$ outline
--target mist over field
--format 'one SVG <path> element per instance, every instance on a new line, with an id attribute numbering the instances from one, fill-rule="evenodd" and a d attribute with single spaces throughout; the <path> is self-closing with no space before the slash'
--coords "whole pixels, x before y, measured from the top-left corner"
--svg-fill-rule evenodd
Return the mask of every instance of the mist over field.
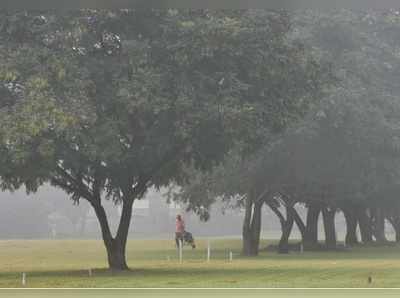
<path id="1" fill-rule="evenodd" d="M 82 201 L 79 205 L 74 205 L 63 192 L 48 185 L 34 194 L 28 195 L 22 190 L 11 193 L 7 192 L 1 193 L 0 224 L 0 239 L 66 239 L 70 238 L 89 239 L 98 239 L 100 235 L 97 219 L 86 202 Z M 163 190 L 151 189 L 142 200 L 135 202 L 133 212 L 137 217 L 135 224 L 130 231 L 129 237 L 141 239 L 174 239 L 175 219 L 176 214 L 182 214 L 187 224 L 187 229 L 194 233 L 196 237 L 224 237 L 235 238 L 240 237 L 241 225 L 243 214 L 240 210 L 228 209 L 222 205 L 213 207 L 213 213 L 209 221 L 205 222 L 201 221 L 195 213 L 187 212 L 178 203 L 168 203 Z M 265 235 L 274 238 L 279 237 L 279 222 L 273 218 L 273 214 L 268 214 L 272 220 L 264 224 L 265 230 Z M 106 206 L 106 211 L 110 216 L 113 228 L 115 229 L 120 211 L 120 207 L 108 202 Z"/>
<path id="2" fill-rule="evenodd" d="M 79 205 L 74 205 L 63 192 L 48 186 L 29 196 L 22 190 L 11 193 L 7 192 L 1 193 L 0 224 L 0 239 L 4 240 L 11 239 L 100 239 L 100 232 L 96 218 L 86 202 L 82 201 Z M 240 238 L 241 228 L 244 214 L 243 210 L 236 210 L 223 205 L 213 206 L 211 218 L 207 222 L 201 221 L 196 214 L 186 211 L 176 203 L 168 203 L 165 195 L 166 191 L 151 189 L 145 197 L 134 205 L 134 213 L 138 218 L 130 231 L 129 238 L 134 239 L 169 239 L 173 242 L 176 214 L 182 214 L 187 224 L 187 229 L 197 237 L 206 238 Z M 267 207 L 263 211 L 265 219 L 262 224 L 262 237 L 266 239 L 278 239 L 280 235 L 280 228 L 279 221 Z M 120 211 L 119 207 L 109 202 L 106 206 L 107 212 L 110 216 L 114 230 L 115 229 Z M 339 241 L 344 241 L 345 231 L 345 220 L 340 214 L 336 218 L 336 228 Z M 387 224 L 388 239 L 394 239 L 394 230 Z M 297 229 L 293 229 L 292 239 L 299 239 L 302 237 Z M 320 239 L 324 239 L 323 226 L 319 231 Z M 305 209 L 300 213 L 305 216 Z"/>

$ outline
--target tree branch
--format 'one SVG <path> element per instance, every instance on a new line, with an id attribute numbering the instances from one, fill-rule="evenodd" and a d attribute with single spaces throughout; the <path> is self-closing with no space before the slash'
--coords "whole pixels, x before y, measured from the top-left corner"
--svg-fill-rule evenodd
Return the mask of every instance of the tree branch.
<path id="1" fill-rule="evenodd" d="M 56 168 L 57 173 L 62 176 L 65 180 L 69 181 L 73 186 L 74 184 L 74 191 L 78 193 L 89 201 L 93 201 L 93 193 L 91 193 L 89 188 L 82 183 L 82 182 L 75 178 L 59 165 L 57 165 Z"/>

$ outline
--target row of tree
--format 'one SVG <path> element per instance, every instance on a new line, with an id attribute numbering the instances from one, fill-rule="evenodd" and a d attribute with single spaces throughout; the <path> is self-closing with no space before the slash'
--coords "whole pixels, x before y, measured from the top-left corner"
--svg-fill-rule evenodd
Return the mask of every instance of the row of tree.
<path id="1" fill-rule="evenodd" d="M 279 252 L 289 252 L 288 240 L 295 223 L 298 227 L 305 250 L 320 248 L 318 240 L 318 218 L 322 215 L 325 234 L 325 246 L 329 249 L 336 249 L 335 215 L 340 211 L 344 213 L 346 224 L 346 245 L 355 245 L 361 242 L 367 244 L 372 242 L 385 243 L 385 220 L 392 225 L 396 233 L 396 240 L 400 241 L 400 214 L 398 193 L 400 189 L 400 95 L 398 81 L 400 71 L 399 40 L 398 35 L 400 22 L 397 11 L 373 13 L 358 13 L 343 11 L 332 14 L 315 13 L 311 11 L 293 14 L 295 34 L 305 40 L 322 59 L 331 61 L 334 82 L 319 103 L 311 107 L 307 117 L 295 124 L 250 156 L 243 157 L 240 150 L 230 151 L 224 162 L 208 173 L 200 173 L 192 168 L 187 170 L 192 179 L 173 197 L 188 204 L 188 209 L 193 210 L 206 219 L 208 207 L 216 200 L 221 199 L 235 207 L 243 208 L 245 212 L 243 227 L 243 254 L 256 255 L 259 249 L 262 209 L 264 203 L 275 213 L 281 222 L 282 234 L 279 246 Z M 306 218 L 302 218 L 296 209 L 299 204 L 307 208 Z M 360 231 L 361 239 L 357 239 L 357 227 Z"/>
<path id="2" fill-rule="evenodd" d="M 134 201 L 142 198 L 148 189 L 172 184 L 185 185 L 189 178 L 188 168 L 205 173 L 221 163 L 232 150 L 245 157 L 267 143 L 290 124 L 304 116 L 309 108 L 324 96 L 324 86 L 331 82 L 330 68 L 300 40 L 293 35 L 291 18 L 287 13 L 261 10 L 219 11 L 195 10 L 125 10 L 111 11 L 81 10 L 60 14 L 49 12 L 1 12 L 0 23 L 0 95 L 0 167 L 1 187 L 12 190 L 24 186 L 28 192 L 35 192 L 42 184 L 49 183 L 65 191 L 76 203 L 83 199 L 90 203 L 98 219 L 107 253 L 109 267 L 114 270 L 127 270 L 125 251 Z M 112 233 L 103 205 L 104 200 L 111 200 L 121 205 L 122 211 L 116 234 Z"/>

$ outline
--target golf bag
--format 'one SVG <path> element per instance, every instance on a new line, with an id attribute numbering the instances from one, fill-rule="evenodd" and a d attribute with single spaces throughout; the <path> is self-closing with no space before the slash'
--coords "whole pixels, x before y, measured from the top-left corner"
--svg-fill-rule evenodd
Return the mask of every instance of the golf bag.
<path id="1" fill-rule="evenodd" d="M 184 244 L 187 244 L 191 246 L 192 248 L 192 249 L 196 248 L 195 241 L 193 237 L 192 233 L 185 231 L 183 234 L 183 240 Z"/>

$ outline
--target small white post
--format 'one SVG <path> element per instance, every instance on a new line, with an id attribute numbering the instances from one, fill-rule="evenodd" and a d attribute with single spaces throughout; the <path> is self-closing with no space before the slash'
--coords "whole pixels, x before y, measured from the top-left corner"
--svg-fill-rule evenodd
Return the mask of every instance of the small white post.
<path id="1" fill-rule="evenodd" d="M 304 250 L 303 243 L 300 243 L 300 253 L 303 253 Z"/>
<path id="2" fill-rule="evenodd" d="M 210 244 L 210 240 L 208 240 L 207 247 L 207 262 L 210 262 L 211 250 Z"/>
<path id="3" fill-rule="evenodd" d="M 170 256 L 169 255 L 166 257 L 167 261 L 170 261 Z"/>
<path id="4" fill-rule="evenodd" d="M 22 286 L 25 286 L 26 284 L 26 274 L 24 271 L 22 274 Z"/>
<path id="5" fill-rule="evenodd" d="M 180 263 L 182 263 L 183 253 L 182 254 L 183 246 L 183 241 L 181 240 L 179 240 L 179 259 Z"/>
<path id="6" fill-rule="evenodd" d="M 91 277 L 92 275 L 92 270 L 90 267 L 88 270 L 88 276 Z"/>
<path id="7" fill-rule="evenodd" d="M 229 261 L 232 262 L 233 260 L 233 254 L 231 250 L 229 253 Z"/>

